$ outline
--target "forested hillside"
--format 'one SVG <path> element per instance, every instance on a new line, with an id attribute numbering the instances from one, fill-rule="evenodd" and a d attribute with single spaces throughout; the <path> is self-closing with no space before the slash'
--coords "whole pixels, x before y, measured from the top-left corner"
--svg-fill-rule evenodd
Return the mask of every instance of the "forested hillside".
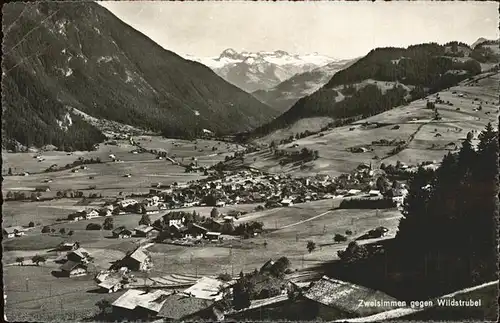
<path id="1" fill-rule="evenodd" d="M 186 60 L 172 52 L 164 49 L 145 36 L 124 23 L 98 4 L 91 2 L 14 2 L 3 7 L 3 24 L 4 40 L 3 44 L 2 77 L 3 147 L 12 146 L 17 143 L 27 146 L 40 146 L 52 144 L 59 148 L 88 149 L 95 143 L 103 140 L 102 133 L 71 112 L 76 109 L 92 116 L 159 132 L 176 137 L 196 135 L 205 128 L 220 134 L 252 129 L 271 119 L 277 113 L 243 91 L 223 80 L 208 68 L 198 63 Z"/>
<path id="2" fill-rule="evenodd" d="M 253 131 L 253 136 L 260 136 L 277 129 L 285 127 L 302 118 L 321 116 L 328 116 L 336 119 L 338 125 L 348 123 L 357 118 L 363 118 L 374 115 L 454 85 L 481 72 L 481 66 L 478 61 L 472 58 L 478 55 L 479 49 L 472 50 L 467 44 L 452 42 L 445 45 L 440 45 L 433 43 L 417 45 L 406 48 L 379 48 L 375 49 L 351 66 L 334 74 L 328 83 L 316 92 L 301 99 L 285 113 L 271 122 Z"/>

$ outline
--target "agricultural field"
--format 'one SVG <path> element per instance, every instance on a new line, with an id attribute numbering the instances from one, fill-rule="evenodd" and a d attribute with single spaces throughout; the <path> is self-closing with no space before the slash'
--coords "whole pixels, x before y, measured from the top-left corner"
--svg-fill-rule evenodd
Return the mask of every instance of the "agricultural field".
<path id="1" fill-rule="evenodd" d="M 426 108 L 427 99 L 432 102 L 436 100 L 437 94 L 430 95 L 426 98 L 412 102 L 407 106 L 402 106 L 356 122 L 352 125 L 332 129 L 294 141 L 288 144 L 279 146 L 280 149 L 292 150 L 292 145 L 298 145 L 295 150 L 306 148 L 319 151 L 319 159 L 308 163 L 303 170 L 296 166 L 279 166 L 278 161 L 268 149 L 247 155 L 243 164 L 267 171 L 292 173 L 297 176 L 311 175 L 317 173 L 329 174 L 333 176 L 350 171 L 362 162 L 378 165 L 383 162 L 387 164 L 395 164 L 398 160 L 407 164 L 415 164 L 425 161 L 439 160 L 450 151 L 455 151 L 469 131 L 475 131 L 476 136 L 490 122 L 496 128 L 500 105 L 498 98 L 500 75 L 497 71 L 476 76 L 471 80 L 464 81 L 458 85 L 438 93 L 441 100 L 450 104 L 435 104 L 442 119 L 433 121 L 433 111 Z M 391 140 L 403 140 L 407 142 L 405 149 L 395 154 L 390 152 L 396 145 L 388 146 L 374 145 L 373 141 L 382 139 Z M 256 142 L 269 144 L 273 140 L 278 141 L 289 137 L 290 133 L 279 130 Z M 364 147 L 368 151 L 357 153 L 348 151 L 353 147 Z M 379 126 L 366 126 L 365 123 L 379 123 Z M 290 129 L 299 129 L 299 123 L 296 128 L 292 125 Z"/>

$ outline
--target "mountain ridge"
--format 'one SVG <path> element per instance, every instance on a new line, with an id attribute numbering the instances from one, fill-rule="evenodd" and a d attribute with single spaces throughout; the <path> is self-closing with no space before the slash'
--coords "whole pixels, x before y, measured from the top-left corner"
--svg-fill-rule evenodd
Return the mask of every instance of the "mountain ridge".
<path id="1" fill-rule="evenodd" d="M 317 54 L 295 55 L 282 50 L 271 51 L 249 52 L 245 51 L 239 52 L 231 48 L 227 48 L 219 56 L 213 57 L 196 57 L 185 54 L 185 58 L 191 60 L 199 62 L 209 67 L 220 76 L 229 82 L 250 93 L 259 90 L 269 89 L 290 78 L 296 74 L 314 70 L 315 68 L 323 66 L 336 61 L 335 59 Z"/>
<path id="2" fill-rule="evenodd" d="M 277 115 L 270 108 L 235 86 L 226 82 L 207 67 L 199 63 L 187 60 L 172 52 L 165 49 L 138 31 L 129 26 L 99 4 L 90 2 L 81 3 L 66 2 L 62 3 L 10 3 L 4 7 L 4 52 L 2 84 L 3 88 L 2 107 L 4 118 L 2 130 L 5 139 L 11 139 L 27 146 L 40 146 L 51 144 L 61 148 L 68 146 L 73 149 L 89 149 L 94 143 L 104 140 L 101 133 L 78 116 L 72 116 L 76 122 L 71 126 L 88 130 L 69 134 L 59 127 L 58 121 L 73 108 L 92 116 L 159 132 L 167 136 L 194 136 L 204 128 L 222 134 L 231 133 L 245 129 L 250 130 Z M 19 129 L 30 129 L 26 134 Z"/>

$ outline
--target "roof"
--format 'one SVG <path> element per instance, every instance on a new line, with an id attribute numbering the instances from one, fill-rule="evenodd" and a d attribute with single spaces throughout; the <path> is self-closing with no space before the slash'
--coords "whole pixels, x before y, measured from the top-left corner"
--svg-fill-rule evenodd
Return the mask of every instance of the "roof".
<path id="1" fill-rule="evenodd" d="M 152 231 L 154 228 L 151 226 L 143 225 L 141 225 L 135 228 L 134 229 L 134 230 L 146 233 Z"/>
<path id="2" fill-rule="evenodd" d="M 67 261 L 67 262 L 63 264 L 60 268 L 62 271 L 66 271 L 69 272 L 76 268 L 76 267 L 80 266 L 84 267 L 83 266 L 81 263 L 72 261 Z"/>
<path id="3" fill-rule="evenodd" d="M 192 227 L 194 227 L 200 229 L 204 231 L 208 231 L 208 229 L 204 227 L 194 223 L 193 222 Z"/>
<path id="4" fill-rule="evenodd" d="M 304 293 L 304 297 L 308 299 L 319 303 L 329 307 L 333 307 L 349 313 L 363 314 L 375 313 L 373 312 L 388 310 L 387 307 L 376 308 L 366 307 L 360 307 L 358 300 L 362 299 L 366 302 L 375 301 L 396 301 L 398 300 L 382 292 L 370 289 L 366 287 L 357 285 L 323 276 L 321 279 L 313 283 L 311 287 Z"/>
<path id="5" fill-rule="evenodd" d="M 74 254 L 78 256 L 83 259 L 88 257 L 90 255 L 88 251 L 87 250 L 83 248 L 79 248 L 79 249 L 74 250 L 69 253 L 70 254 Z"/>
<path id="6" fill-rule="evenodd" d="M 118 234 L 125 230 L 126 228 L 125 226 L 121 226 L 119 227 L 118 227 L 112 230 L 113 235 L 114 234 Z"/>
<path id="7" fill-rule="evenodd" d="M 149 256 L 140 248 L 137 248 L 136 250 L 131 253 L 128 257 L 133 259 L 141 263 L 145 261 Z"/>
<path id="8" fill-rule="evenodd" d="M 158 312 L 165 301 L 165 296 L 170 295 L 172 292 L 161 290 L 157 290 L 153 292 L 147 292 L 140 290 L 134 289 L 130 289 L 116 300 L 116 301 L 112 303 L 112 306 L 117 307 L 133 310 L 138 306 L 148 309 L 155 312 Z"/>
<path id="9" fill-rule="evenodd" d="M 217 236 L 222 234 L 219 232 L 206 232 L 206 235 L 217 235 Z"/>
<path id="10" fill-rule="evenodd" d="M 214 303 L 212 300 L 208 300 L 194 297 L 191 297 L 181 293 L 168 296 L 161 309 L 158 314 L 158 316 L 170 319 L 180 319 L 189 315 L 191 315 L 203 310 L 209 307 Z"/>
<path id="11" fill-rule="evenodd" d="M 107 289 L 111 289 L 114 286 L 120 283 L 121 279 L 116 277 L 112 277 L 106 279 L 97 285 L 99 286 L 99 287 Z"/>
<path id="12" fill-rule="evenodd" d="M 202 277 L 201 279 L 197 281 L 194 285 L 185 290 L 184 289 L 184 293 L 191 295 L 198 298 L 205 299 L 218 300 L 222 298 L 220 291 L 220 287 L 225 285 L 222 281 L 215 279 L 206 277 Z"/>
<path id="13" fill-rule="evenodd" d="M 9 227 L 3 228 L 3 232 L 4 231 L 8 234 L 13 234 L 17 231 L 18 232 L 22 232 L 26 231 L 23 227 L 19 226 L 12 226 L 14 227 Z"/>

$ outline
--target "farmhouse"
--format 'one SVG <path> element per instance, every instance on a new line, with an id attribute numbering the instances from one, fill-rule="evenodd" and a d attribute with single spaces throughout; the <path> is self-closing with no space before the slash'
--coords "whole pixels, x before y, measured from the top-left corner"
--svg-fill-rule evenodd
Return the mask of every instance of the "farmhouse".
<path id="1" fill-rule="evenodd" d="M 55 249 L 58 251 L 71 251 L 79 249 L 80 246 L 78 242 L 63 242 Z"/>
<path id="2" fill-rule="evenodd" d="M 150 215 L 153 214 L 157 214 L 161 211 L 160 210 L 158 206 L 149 205 L 145 205 L 147 206 L 143 206 L 143 212 L 141 213 Z"/>
<path id="3" fill-rule="evenodd" d="M 381 195 L 380 191 L 378 190 L 370 190 L 368 194 L 371 197 L 380 197 Z"/>
<path id="4" fill-rule="evenodd" d="M 114 238 L 130 238 L 133 234 L 133 232 L 125 227 L 126 226 L 119 226 L 121 227 L 115 228 L 112 232 L 112 234 Z"/>
<path id="5" fill-rule="evenodd" d="M 286 207 L 291 206 L 293 206 L 293 203 L 291 199 L 283 199 L 280 203 L 281 205 Z"/>
<path id="6" fill-rule="evenodd" d="M 99 287 L 104 291 L 108 293 L 111 293 L 116 292 L 124 287 L 123 279 L 120 277 L 108 277 L 108 278 L 99 283 L 98 286 Z"/>
<path id="7" fill-rule="evenodd" d="M 147 254 L 145 250 L 139 247 L 134 250 L 130 252 L 122 259 L 113 264 L 110 269 L 119 269 L 125 267 L 133 271 L 145 271 L 151 268 L 153 264 L 152 265 L 152 260 L 149 254 Z"/>
<path id="8" fill-rule="evenodd" d="M 194 237 L 196 237 L 204 235 L 208 232 L 208 229 L 204 227 L 194 223 L 192 224 L 190 224 L 188 228 L 187 233 Z"/>
<path id="9" fill-rule="evenodd" d="M 218 301 L 218 300 L 222 299 L 223 296 L 220 289 L 226 285 L 221 281 L 216 279 L 205 277 L 200 278 L 195 284 L 184 291 L 184 293 L 190 296 L 202 299 Z"/>
<path id="10" fill-rule="evenodd" d="M 3 228 L 3 236 L 9 238 L 19 237 L 24 235 L 26 230 L 22 227 L 18 226 L 13 226 L 15 227 L 9 227 Z"/>
<path id="11" fill-rule="evenodd" d="M 60 267 L 62 274 L 67 277 L 74 277 L 87 275 L 88 273 L 86 265 L 79 262 L 77 262 L 69 260 Z"/>
<path id="12" fill-rule="evenodd" d="M 87 263 L 91 261 L 91 257 L 89 253 L 86 249 L 82 248 L 78 248 L 78 249 L 70 251 L 67 255 L 67 260 L 70 261 L 81 263 Z"/>
<path id="13" fill-rule="evenodd" d="M 158 313 L 161 309 L 167 298 L 172 293 L 171 291 L 157 290 L 150 292 L 134 289 L 130 289 L 116 300 L 116 301 L 112 303 L 112 312 L 114 317 L 119 318 L 125 318 L 128 320 L 148 319 L 146 318 L 156 317 Z"/>
<path id="14" fill-rule="evenodd" d="M 117 202 L 117 203 L 121 208 L 125 208 L 131 205 L 134 205 L 138 203 L 136 200 L 132 199 L 126 199 L 122 200 Z"/>
<path id="15" fill-rule="evenodd" d="M 146 225 L 141 225 L 135 228 L 134 227 L 135 235 L 135 236 L 140 237 L 149 237 L 154 233 L 153 230 L 155 230 L 154 227 Z"/>
<path id="16" fill-rule="evenodd" d="M 90 219 L 94 218 L 99 217 L 99 212 L 93 209 L 91 210 L 86 210 L 81 212 L 85 219 Z"/>
<path id="17" fill-rule="evenodd" d="M 99 210 L 99 215 L 102 216 L 111 216 L 114 209 L 115 208 L 111 205 L 106 205 L 108 206 L 105 206 Z"/>
<path id="18" fill-rule="evenodd" d="M 200 314 L 207 310 L 214 304 L 214 300 L 203 299 L 195 297 L 191 297 L 183 293 L 177 293 L 171 295 L 167 297 L 165 302 L 162 305 L 161 309 L 158 313 L 158 317 L 160 317 L 167 321 L 189 320 L 193 317 L 193 322 L 196 316 L 204 317 L 206 315 Z"/>

